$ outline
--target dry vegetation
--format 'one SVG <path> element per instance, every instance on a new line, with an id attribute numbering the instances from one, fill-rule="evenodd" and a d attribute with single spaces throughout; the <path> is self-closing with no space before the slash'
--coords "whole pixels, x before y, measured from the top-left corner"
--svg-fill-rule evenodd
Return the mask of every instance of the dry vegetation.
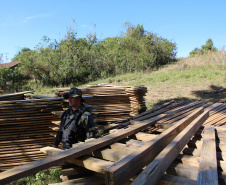
<path id="1" fill-rule="evenodd" d="M 203 55 L 197 56 L 190 58 L 182 58 L 177 62 L 164 67 L 156 71 L 151 71 L 143 73 L 132 73 L 97 81 L 96 81 L 91 84 L 102 83 L 109 83 L 115 85 L 143 85 L 148 88 L 148 92 L 146 98 L 146 104 L 149 109 L 163 103 L 168 101 L 174 99 L 178 101 L 187 101 L 202 100 L 214 102 L 226 102 L 226 52 L 222 51 L 217 52 L 210 52 Z"/>

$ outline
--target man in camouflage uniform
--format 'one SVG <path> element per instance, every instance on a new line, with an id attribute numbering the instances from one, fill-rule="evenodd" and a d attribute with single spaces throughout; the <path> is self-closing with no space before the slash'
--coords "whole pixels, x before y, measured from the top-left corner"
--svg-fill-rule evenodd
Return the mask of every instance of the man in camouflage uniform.
<path id="1" fill-rule="evenodd" d="M 57 132 L 56 138 L 55 138 L 53 146 L 57 148 L 60 143 L 61 142 L 62 142 L 64 151 L 66 149 L 67 149 L 71 148 L 74 143 L 78 143 L 79 141 L 83 142 L 87 139 L 93 137 L 95 137 L 95 129 L 92 114 L 87 110 L 85 105 L 82 103 L 84 100 L 82 97 L 82 91 L 79 89 L 75 88 L 71 88 L 69 92 L 66 96 L 69 96 L 69 107 L 63 114 L 61 118 L 61 122 L 59 130 Z"/>

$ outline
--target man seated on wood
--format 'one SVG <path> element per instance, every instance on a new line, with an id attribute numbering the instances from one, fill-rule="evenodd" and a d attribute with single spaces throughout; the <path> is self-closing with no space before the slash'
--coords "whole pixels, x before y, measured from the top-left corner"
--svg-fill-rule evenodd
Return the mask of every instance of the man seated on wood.
<path id="1" fill-rule="evenodd" d="M 72 87 L 69 92 L 70 93 L 64 94 L 64 98 L 68 98 L 69 96 L 69 108 L 65 111 L 61 117 L 61 124 L 54 141 L 53 147 L 57 148 L 60 143 L 61 142 L 62 142 L 64 151 L 66 149 L 67 149 L 71 148 L 73 144 L 80 142 L 84 142 L 85 140 L 90 138 L 95 137 L 95 128 L 93 118 L 91 113 L 87 110 L 85 105 L 83 104 L 84 100 L 82 97 L 82 91 L 79 89 Z"/>

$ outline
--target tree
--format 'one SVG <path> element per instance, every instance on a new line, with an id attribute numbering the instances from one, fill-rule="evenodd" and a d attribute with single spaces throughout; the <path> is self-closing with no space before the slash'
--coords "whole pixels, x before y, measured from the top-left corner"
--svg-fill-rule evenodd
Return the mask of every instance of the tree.
<path id="1" fill-rule="evenodd" d="M 208 39 L 206 42 L 206 44 L 201 46 L 201 49 L 197 48 L 196 48 L 192 51 L 189 53 L 190 57 L 197 55 L 205 54 L 206 52 L 211 51 L 217 51 L 217 50 L 214 46 L 212 39 Z"/>
<path id="2" fill-rule="evenodd" d="M 207 40 L 205 45 L 202 45 L 202 50 L 205 52 L 210 50 L 215 51 L 216 51 L 216 47 L 215 49 L 212 39 L 209 39 Z"/>
<path id="3" fill-rule="evenodd" d="M 17 61 L 18 60 L 18 56 L 23 53 L 30 51 L 31 51 L 31 49 L 26 47 L 25 47 L 21 49 L 15 56 L 12 60 L 13 61 Z"/>

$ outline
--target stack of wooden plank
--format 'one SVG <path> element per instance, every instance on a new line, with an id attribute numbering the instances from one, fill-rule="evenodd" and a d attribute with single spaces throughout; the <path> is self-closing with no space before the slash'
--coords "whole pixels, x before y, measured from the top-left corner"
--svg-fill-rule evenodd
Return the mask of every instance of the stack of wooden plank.
<path id="1" fill-rule="evenodd" d="M 100 85 L 92 85 L 81 89 L 83 93 L 86 104 L 93 106 L 93 111 L 98 114 L 96 121 L 100 123 L 103 122 L 111 122 L 120 121 L 129 118 L 138 114 L 145 111 L 146 107 L 144 97 L 147 91 L 147 88 L 143 86 L 120 86 Z M 69 88 L 58 88 L 56 93 L 59 98 L 65 93 L 69 92 Z"/>
<path id="2" fill-rule="evenodd" d="M 49 155 L 53 155 L 31 163 L 0 173 L 0 183 L 4 184 L 17 179 L 50 167 L 55 166 L 67 161 L 68 166 L 64 165 L 63 174 L 63 184 L 77 184 L 81 183 L 86 184 L 154 184 L 226 184 L 226 178 L 225 174 L 226 170 L 225 158 L 226 152 L 224 145 L 226 140 L 226 121 L 226 104 L 220 103 L 209 103 L 200 101 L 189 103 L 177 103 L 173 101 L 142 113 L 127 120 L 121 122 L 112 127 L 108 134 L 100 138 L 77 144 L 72 149 L 64 151 L 50 147 L 40 149 Z"/>
<path id="3" fill-rule="evenodd" d="M 1 95 L 0 97 L 0 101 L 13 100 L 21 100 L 25 99 L 24 95 L 27 93 L 34 93 L 34 91 L 23 91 L 25 92 L 21 92 L 9 94 Z"/>
<path id="4" fill-rule="evenodd" d="M 0 172 L 10 168 L 32 161 L 37 160 L 45 156 L 38 150 L 42 147 L 47 146 L 51 146 L 53 142 L 54 138 L 49 134 L 55 134 L 51 128 L 56 125 L 51 122 L 55 121 L 59 121 L 59 117 L 52 114 L 51 111 L 56 110 L 62 110 L 62 98 L 51 98 L 47 99 L 19 100 L 4 101 L 0 101 Z"/>

